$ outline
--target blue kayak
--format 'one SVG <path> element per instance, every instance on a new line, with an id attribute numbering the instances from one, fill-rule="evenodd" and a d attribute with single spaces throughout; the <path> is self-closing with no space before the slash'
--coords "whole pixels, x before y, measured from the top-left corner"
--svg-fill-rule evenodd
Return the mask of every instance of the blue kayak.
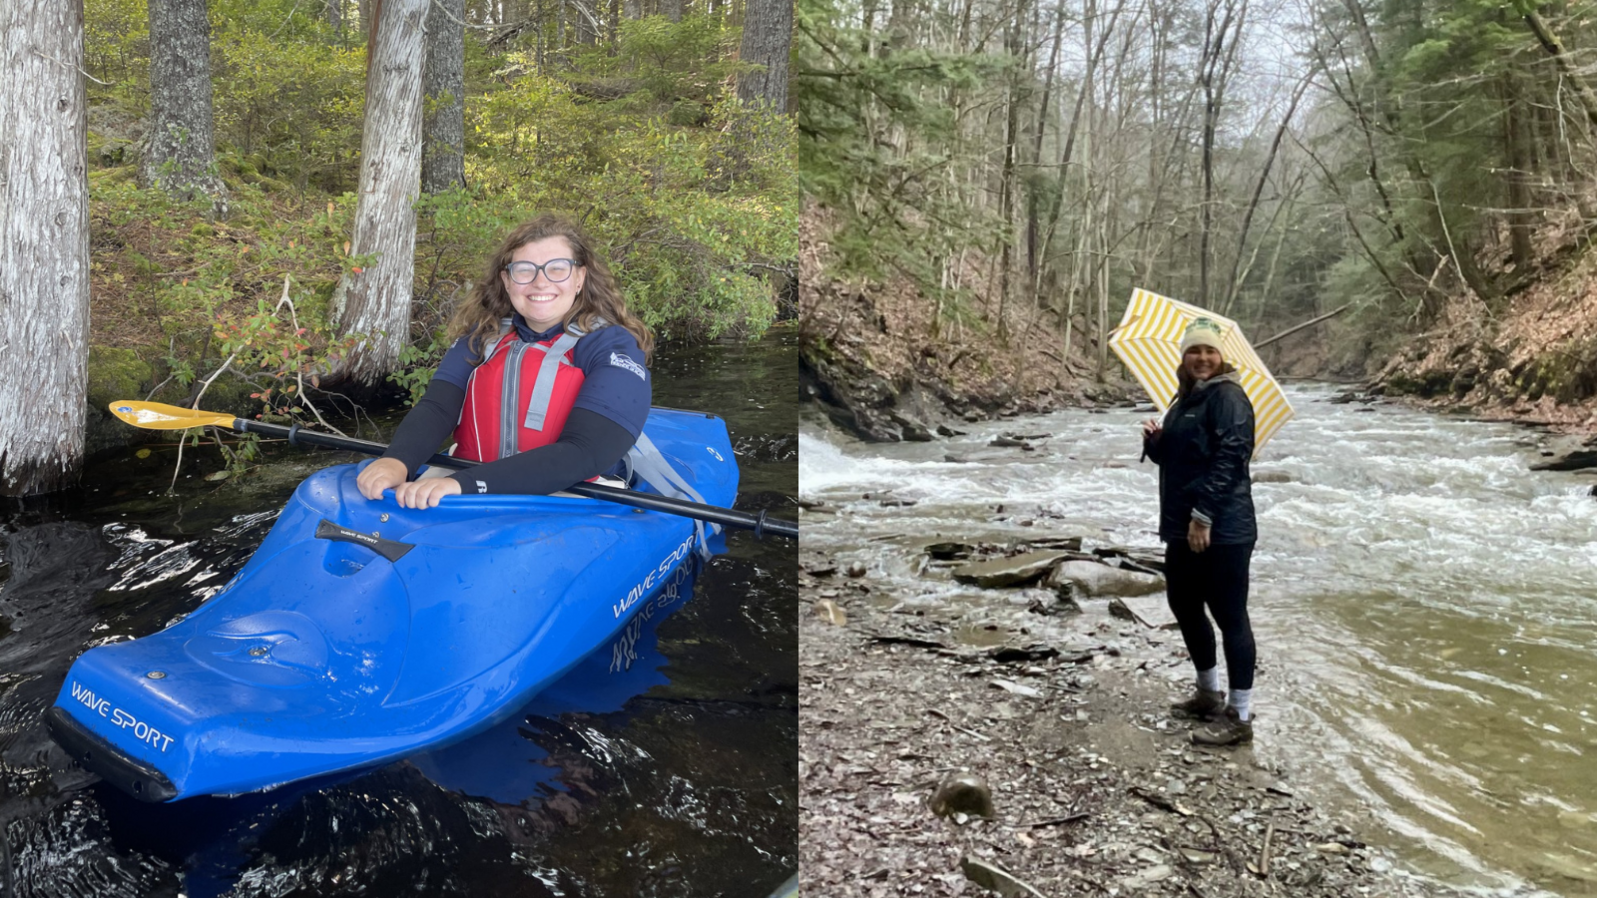
<path id="1" fill-rule="evenodd" d="M 580 497 L 484 495 L 448 497 L 432 510 L 401 509 L 391 498 L 369 502 L 355 488 L 360 465 L 340 465 L 315 473 L 300 485 L 257 552 L 222 591 L 180 622 L 146 638 L 90 649 L 75 661 L 46 720 L 52 735 L 78 762 L 139 799 L 151 801 L 247 793 L 314 776 L 379 764 L 457 740 L 501 722 L 595 649 L 610 644 L 642 607 L 675 583 L 677 570 L 695 554 L 721 550 L 720 536 L 685 517 Z M 644 431 L 678 475 L 712 505 L 731 507 L 737 488 L 737 467 L 723 420 L 705 414 L 654 409 Z"/>

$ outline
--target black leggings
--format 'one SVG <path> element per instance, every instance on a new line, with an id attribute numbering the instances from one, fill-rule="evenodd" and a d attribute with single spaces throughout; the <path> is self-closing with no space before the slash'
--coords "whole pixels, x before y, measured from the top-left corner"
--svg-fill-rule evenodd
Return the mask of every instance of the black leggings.
<path id="1" fill-rule="evenodd" d="M 1165 556 L 1168 605 L 1177 620 L 1190 656 L 1199 672 L 1216 667 L 1216 650 L 1213 630 L 1204 612 L 1205 605 L 1221 630 L 1229 684 L 1231 689 L 1252 689 L 1257 652 L 1247 612 L 1250 559 L 1255 544 L 1211 545 L 1202 553 L 1193 553 L 1185 541 L 1168 543 Z"/>

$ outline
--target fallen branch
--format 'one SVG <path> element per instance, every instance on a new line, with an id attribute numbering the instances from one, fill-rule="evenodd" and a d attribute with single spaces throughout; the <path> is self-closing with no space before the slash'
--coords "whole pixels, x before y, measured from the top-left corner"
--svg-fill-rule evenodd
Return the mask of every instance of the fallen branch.
<path id="1" fill-rule="evenodd" d="M 1306 328 L 1335 316 L 1348 309 L 1351 305 L 1345 305 L 1332 311 L 1316 317 L 1254 344 L 1254 349 L 1256 350 Z"/>
<path id="2" fill-rule="evenodd" d="M 1086 812 L 1080 812 L 1063 817 L 1017 824 L 1017 827 L 1034 829 L 1059 825 L 1066 825 L 1088 819 L 1091 815 Z"/>
<path id="3" fill-rule="evenodd" d="M 1275 828 L 1273 821 L 1267 825 L 1262 846 L 1258 866 L 1258 875 L 1266 879 L 1269 875 L 1269 867 L 1271 848 L 1271 843 Z"/>

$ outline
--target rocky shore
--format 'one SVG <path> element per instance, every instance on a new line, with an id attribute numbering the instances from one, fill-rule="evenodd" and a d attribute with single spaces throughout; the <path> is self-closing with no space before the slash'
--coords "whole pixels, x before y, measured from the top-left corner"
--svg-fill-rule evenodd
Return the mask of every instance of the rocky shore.
<path id="1" fill-rule="evenodd" d="M 1082 553 L 1067 542 L 1005 547 L 928 545 L 927 578 L 988 576 L 1037 599 L 1034 611 L 1066 622 L 1064 641 L 979 647 L 961 643 L 953 625 L 923 608 L 909 609 L 880 594 L 863 565 L 846 567 L 812 548 L 801 550 L 800 730 L 801 858 L 805 891 L 827 896 L 1120 895 L 1155 896 L 1446 896 L 1461 894 L 1407 875 L 1385 851 L 1304 799 L 1288 771 L 1256 758 L 1251 748 L 1203 749 L 1189 744 L 1188 727 L 1165 713 L 1188 661 L 1158 593 L 1157 560 L 1113 551 Z"/>

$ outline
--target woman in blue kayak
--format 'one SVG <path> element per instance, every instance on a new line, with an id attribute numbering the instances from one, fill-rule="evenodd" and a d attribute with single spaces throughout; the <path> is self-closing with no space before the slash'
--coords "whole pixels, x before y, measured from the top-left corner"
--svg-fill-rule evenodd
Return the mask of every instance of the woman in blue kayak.
<path id="1" fill-rule="evenodd" d="M 1191 734 L 1193 743 L 1228 746 L 1252 741 L 1251 701 L 1256 653 L 1247 607 L 1250 559 L 1257 536 L 1249 467 L 1254 445 L 1254 410 L 1233 368 L 1222 356 L 1220 328 L 1211 319 L 1198 318 L 1183 332 L 1177 396 L 1162 423 L 1153 418 L 1143 423 L 1145 455 L 1160 466 L 1160 537 L 1166 544 L 1167 596 L 1198 676 L 1194 696 L 1171 707 L 1174 716 L 1214 721 Z M 1214 632 L 1205 614 L 1205 606 L 1220 628 L 1230 688 L 1229 697 L 1220 688 Z"/>
<path id="2" fill-rule="evenodd" d="M 647 326 L 629 312 L 610 272 L 593 251 L 591 242 L 573 223 L 546 214 L 516 228 L 507 236 L 449 325 L 451 345 L 421 400 L 400 424 L 385 455 L 362 470 L 356 482 L 363 496 L 376 500 L 390 487 L 402 508 L 434 508 L 444 496 L 466 493 L 547 494 L 613 470 L 639 437 L 651 406 L 651 384 L 647 364 L 653 341 Z M 484 463 L 443 476 L 411 477 L 452 433 L 455 455 Z"/>

